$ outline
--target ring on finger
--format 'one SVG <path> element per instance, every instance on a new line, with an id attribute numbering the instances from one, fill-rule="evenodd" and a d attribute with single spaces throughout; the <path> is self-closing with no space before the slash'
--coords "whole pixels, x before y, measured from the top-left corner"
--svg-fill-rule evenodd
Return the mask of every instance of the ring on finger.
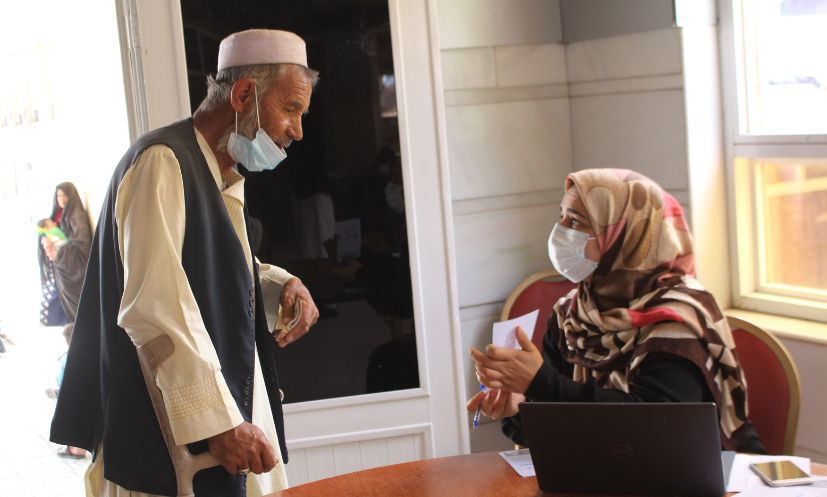
<path id="1" fill-rule="evenodd" d="M 243 475 L 247 475 L 250 471 L 249 467 L 244 469 L 240 469 L 238 470 L 238 474 Z"/>

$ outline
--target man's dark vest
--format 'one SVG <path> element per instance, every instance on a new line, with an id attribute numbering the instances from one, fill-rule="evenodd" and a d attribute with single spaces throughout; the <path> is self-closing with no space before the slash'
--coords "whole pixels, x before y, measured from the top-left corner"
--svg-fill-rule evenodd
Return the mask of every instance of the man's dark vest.
<path id="1" fill-rule="evenodd" d="M 143 135 L 130 147 L 113 174 L 98 222 L 50 437 L 53 442 L 95 451 L 102 441 L 105 479 L 133 491 L 172 496 L 177 494 L 174 470 L 154 412 L 133 343 L 117 321 L 124 285 L 124 268 L 120 257 L 115 209 L 118 188 L 124 176 L 141 152 L 152 145 L 161 144 L 171 148 L 180 165 L 185 197 L 186 225 L 182 254 L 182 264 L 205 325 L 217 353 L 226 383 L 245 421 L 251 422 L 255 346 L 257 346 L 283 460 L 287 462 L 282 413 L 274 356 L 275 342 L 267 328 L 257 264 L 252 282 L 244 254 L 215 181 L 195 136 L 191 118 Z M 193 484 L 197 496 L 246 496 L 246 477 L 229 474 L 222 466 L 198 472 Z M 207 451 L 206 440 L 189 445 L 192 453 Z M 145 250 L 152 250 L 151 240 L 145 240 Z"/>

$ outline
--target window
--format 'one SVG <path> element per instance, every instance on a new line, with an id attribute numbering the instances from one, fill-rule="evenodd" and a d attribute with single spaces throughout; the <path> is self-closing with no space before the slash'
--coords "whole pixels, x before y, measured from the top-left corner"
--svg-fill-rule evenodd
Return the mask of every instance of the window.
<path id="1" fill-rule="evenodd" d="M 760 200 L 758 213 L 760 238 L 759 273 L 762 277 L 760 286 L 769 291 L 823 299 L 827 294 L 827 164 L 775 163 L 758 163 L 756 167 L 758 193 Z"/>
<path id="2" fill-rule="evenodd" d="M 827 0 L 726 0 L 722 3 L 721 56 L 724 63 L 724 103 L 727 125 L 727 157 L 732 168 L 730 194 L 734 200 L 734 305 L 747 309 L 827 322 L 827 60 L 822 52 L 827 43 Z"/>
<path id="3" fill-rule="evenodd" d="M 827 59 L 824 55 L 824 48 L 827 44 L 827 0 L 745 0 L 743 4 L 743 29 L 744 91 L 746 98 L 746 119 L 741 124 L 742 131 L 751 134 L 799 134 L 827 132 Z"/>

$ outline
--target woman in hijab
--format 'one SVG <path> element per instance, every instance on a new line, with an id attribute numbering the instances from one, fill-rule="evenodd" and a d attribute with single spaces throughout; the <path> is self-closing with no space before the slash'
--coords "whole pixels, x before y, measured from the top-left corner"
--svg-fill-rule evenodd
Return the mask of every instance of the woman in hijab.
<path id="1" fill-rule="evenodd" d="M 68 242 L 57 249 L 48 237 L 42 236 L 39 254 L 42 283 L 46 283 L 50 270 L 53 272 L 60 301 L 70 326 L 74 322 L 91 246 L 91 229 L 89 219 L 75 186 L 70 181 L 57 185 L 51 218 L 68 238 Z"/>
<path id="2" fill-rule="evenodd" d="M 728 323 L 715 299 L 694 277 L 694 260 L 691 235 L 680 204 L 650 179 L 629 170 L 597 169 L 576 172 L 568 176 L 559 221 L 549 238 L 549 253 L 556 270 L 579 286 L 558 302 L 548 319 L 542 354 L 518 328 L 517 337 L 523 351 L 487 346 L 485 353 L 471 349 L 480 383 L 494 390 L 481 392 L 467 402 L 469 413 L 482 404 L 482 413 L 500 420 L 503 433 L 516 444 L 527 445 L 517 407 L 521 401 L 562 402 L 715 402 L 719 411 L 721 444 L 723 449 L 754 453 L 767 453 L 747 417 L 746 390 Z"/>
<path id="3" fill-rule="evenodd" d="M 57 185 L 50 219 L 56 223 L 67 239 L 66 243 L 57 248 L 47 236 L 40 236 L 39 258 L 41 270 L 41 282 L 45 287 L 53 276 L 61 306 L 66 314 L 67 322 L 63 333 L 68 345 L 70 341 L 91 247 L 92 234 L 88 215 L 84 208 L 76 188 L 70 181 Z M 85 458 L 86 450 L 73 447 L 63 447 L 58 452 L 59 456 L 71 458 Z M 62 380 L 62 369 L 58 380 Z"/>

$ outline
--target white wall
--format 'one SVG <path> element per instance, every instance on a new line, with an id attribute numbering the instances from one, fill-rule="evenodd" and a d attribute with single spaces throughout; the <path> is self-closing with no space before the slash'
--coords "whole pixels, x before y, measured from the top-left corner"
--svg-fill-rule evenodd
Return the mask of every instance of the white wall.
<path id="1" fill-rule="evenodd" d="M 791 338 L 779 338 L 789 351 L 798 370 L 801 383 L 802 399 L 795 451 L 795 456 L 810 457 L 813 461 L 827 464 L 827 432 L 824 428 L 824 421 L 827 410 L 827 384 L 824 380 L 827 351 L 827 343 L 823 342 L 819 343 Z"/>
<path id="2" fill-rule="evenodd" d="M 674 0 L 561 0 L 561 9 L 563 29 L 563 41 L 572 42 L 650 31 L 672 27 L 674 19 Z"/>
<path id="3" fill-rule="evenodd" d="M 491 325 L 498 319 L 504 299 L 521 280 L 533 273 L 550 267 L 545 242 L 558 215 L 556 211 L 566 175 L 573 170 L 565 55 L 557 0 L 437 0 L 437 9 L 443 77 L 460 312 L 466 388 L 470 395 L 478 390 L 467 350 L 472 346 L 480 348 L 490 342 Z M 471 432 L 471 451 L 476 452 L 508 449 L 510 444 L 499 432 L 498 424 L 488 420 Z"/>

